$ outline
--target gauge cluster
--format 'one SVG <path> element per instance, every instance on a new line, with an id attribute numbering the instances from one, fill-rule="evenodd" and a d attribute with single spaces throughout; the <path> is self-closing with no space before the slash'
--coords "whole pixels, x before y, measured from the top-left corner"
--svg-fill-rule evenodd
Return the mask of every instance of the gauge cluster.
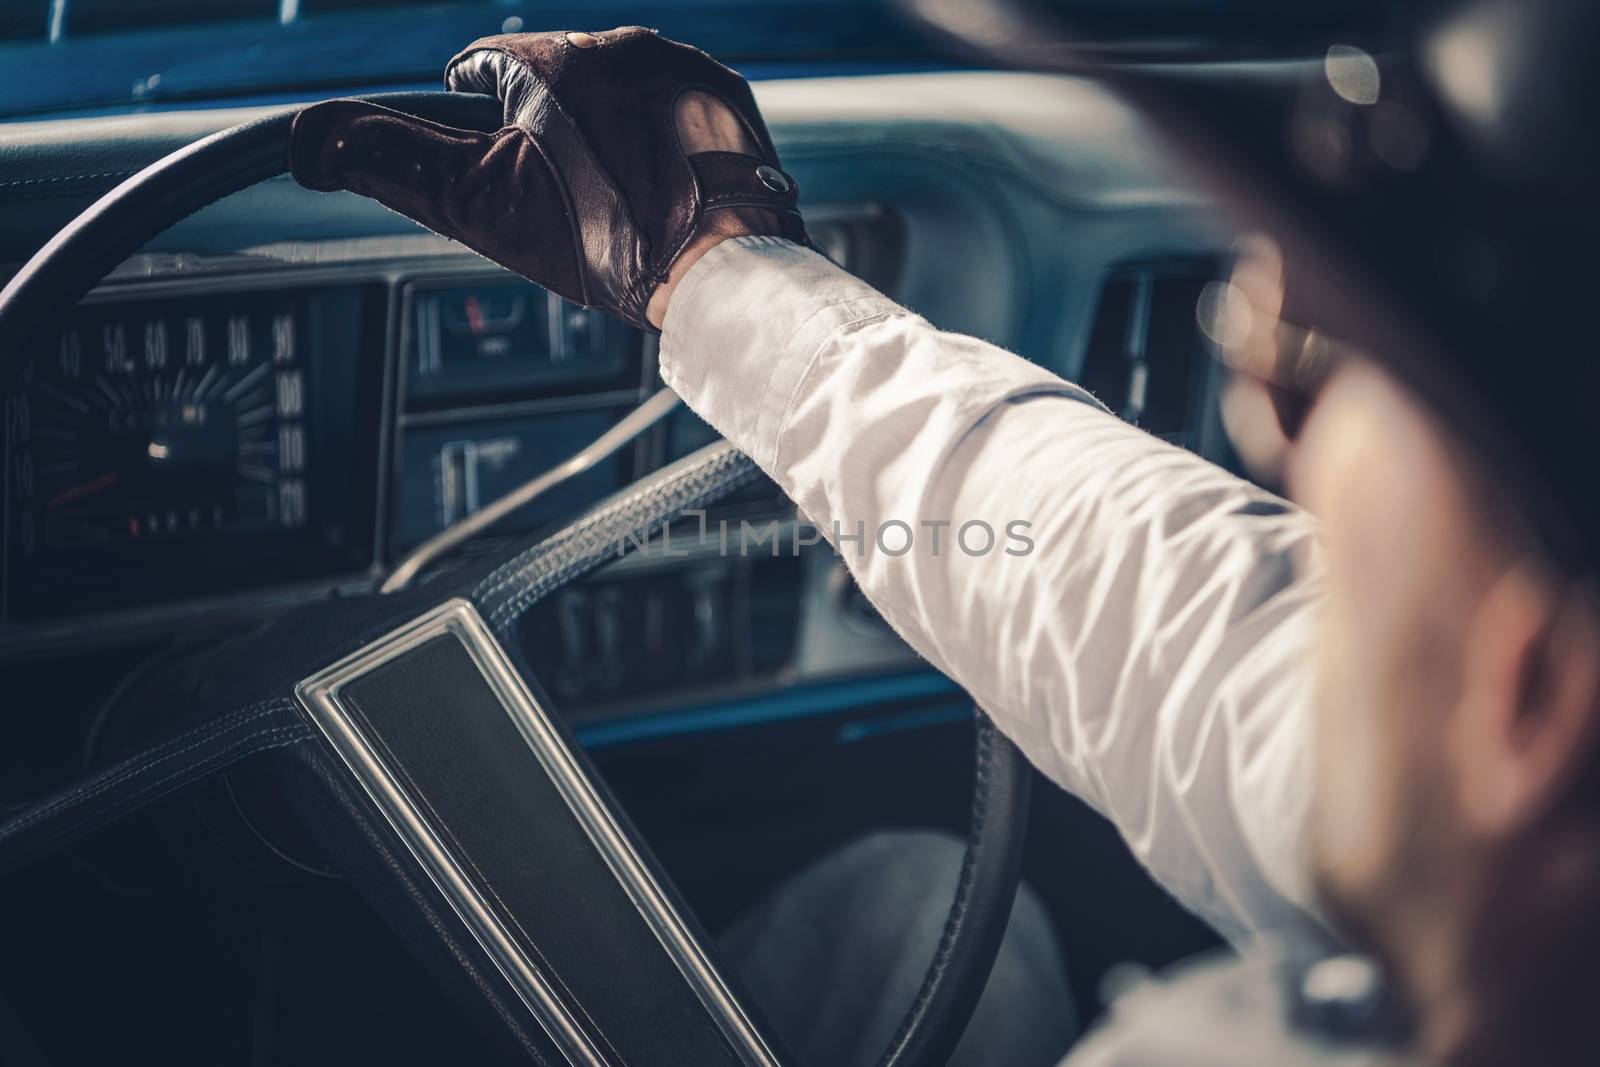
<path id="1" fill-rule="evenodd" d="M 204 272 L 206 261 L 156 262 L 157 281 L 113 279 L 38 342 L 18 385 L 4 400 L 4 579 L 0 601 L 0 647 L 84 633 L 85 623 L 114 635 L 157 621 L 202 622 L 223 610 L 245 619 L 262 605 L 321 595 L 331 588 L 362 589 L 409 548 L 565 458 L 639 401 L 654 374 L 642 335 L 478 260 L 456 254 L 410 261 L 385 258 L 344 267 L 287 265 L 195 280 L 173 275 Z M 553 493 L 503 525 L 512 534 L 552 523 L 625 484 L 648 458 L 635 449 Z"/>
<path id="2" fill-rule="evenodd" d="M 0 651 L 101 637 L 111 643 L 156 630 L 247 622 L 267 611 L 339 590 L 362 591 L 416 545 L 574 454 L 657 388 L 654 338 L 570 303 L 437 237 L 288 242 L 242 254 L 144 253 L 123 264 L 62 322 L 38 338 L 18 385 L 3 398 L 3 565 L 0 569 Z M 708 427 L 684 411 L 618 454 L 503 520 L 492 536 L 519 535 L 549 527 L 715 436 Z M 889 288 L 901 238 L 893 215 L 865 210 L 817 220 L 813 231 L 832 256 Z M 786 507 L 771 486 L 757 485 L 727 504 L 748 510 Z"/>
<path id="3" fill-rule="evenodd" d="M 59 335 L 55 358 L 36 361 L 20 403 L 17 503 L 21 560 L 91 548 L 118 549 L 156 540 L 193 540 L 272 529 L 295 530 L 306 525 L 307 401 L 302 333 L 304 312 L 291 301 L 275 299 L 271 307 L 234 306 L 214 315 L 195 305 L 112 307 L 82 317 Z"/>
<path id="4" fill-rule="evenodd" d="M 6 616 L 20 623 L 359 571 L 372 565 L 379 410 L 383 387 L 381 291 L 351 287 L 222 291 L 172 297 L 96 300 L 82 305 L 60 329 L 42 339 L 17 388 L 6 400 Z"/>

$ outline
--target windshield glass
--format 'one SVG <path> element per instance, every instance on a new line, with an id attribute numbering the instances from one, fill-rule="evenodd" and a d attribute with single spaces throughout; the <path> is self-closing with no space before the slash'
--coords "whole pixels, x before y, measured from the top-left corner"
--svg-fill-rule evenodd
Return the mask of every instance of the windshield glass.
<path id="1" fill-rule="evenodd" d="M 0 0 L 0 115 L 154 106 L 227 97 L 291 98 L 321 91 L 437 86 L 442 67 L 461 45 L 481 35 L 522 30 L 643 24 L 705 48 L 753 78 L 916 69 L 951 63 L 947 52 L 910 26 L 893 0 L 654 0 L 650 4 L 499 0 Z M 1053 0 L 1098 35 L 1193 34 L 1297 23 L 1379 5 L 1373 0 Z"/>
<path id="2" fill-rule="evenodd" d="M 796 73 L 794 67 L 915 64 L 933 56 L 922 36 L 910 32 L 888 4 L 879 0 L 655 0 L 651 3 L 506 2 L 502 0 L 27 0 L 0 0 L 0 114 L 12 115 L 93 107 L 322 90 L 437 86 L 445 63 L 464 43 L 483 35 L 521 30 L 647 24 L 676 39 L 690 40 L 734 64 L 776 68 L 747 72 L 753 76 Z"/>

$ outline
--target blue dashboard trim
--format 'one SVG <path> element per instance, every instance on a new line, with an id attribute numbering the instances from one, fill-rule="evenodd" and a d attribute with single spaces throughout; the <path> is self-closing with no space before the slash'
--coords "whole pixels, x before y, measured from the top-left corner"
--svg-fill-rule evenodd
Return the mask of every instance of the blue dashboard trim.
<path id="1" fill-rule="evenodd" d="M 887 676 L 824 682 L 801 686 L 759 698 L 661 712 L 575 728 L 578 742 L 592 750 L 645 741 L 823 716 L 845 711 L 910 700 L 951 696 L 962 691 L 956 683 L 932 670 Z M 839 739 L 844 742 L 862 740 L 894 729 L 868 730 L 869 724 L 852 724 L 852 729 L 841 730 Z M 918 710 L 919 717 L 937 712 L 941 717 L 917 722 L 905 728 L 954 720 L 949 708 L 942 705 L 936 709 Z"/>
<path id="2" fill-rule="evenodd" d="M 930 727 L 971 720 L 973 716 L 972 704 L 963 695 L 962 699 L 943 701 L 905 711 L 887 713 L 874 717 L 855 720 L 842 724 L 835 733 L 835 740 L 841 744 L 851 744 L 876 738 L 920 730 Z"/>

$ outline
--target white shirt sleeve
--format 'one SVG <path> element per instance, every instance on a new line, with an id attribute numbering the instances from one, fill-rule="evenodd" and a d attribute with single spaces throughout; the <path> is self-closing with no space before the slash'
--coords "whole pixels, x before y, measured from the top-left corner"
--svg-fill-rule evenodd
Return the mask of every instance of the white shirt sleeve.
<path id="1" fill-rule="evenodd" d="M 781 239 L 754 237 L 720 243 L 689 271 L 669 305 L 660 354 L 662 376 L 686 403 L 754 459 L 834 544 L 873 604 L 913 647 L 962 686 L 1044 773 L 1110 818 L 1157 881 L 1233 941 L 1307 918 L 1310 907 L 1304 852 L 1308 784 L 1310 613 L 1322 596 L 1315 524 L 1295 507 L 1110 415 L 1087 392 L 1014 355 L 970 337 L 943 333 L 814 253 Z"/>

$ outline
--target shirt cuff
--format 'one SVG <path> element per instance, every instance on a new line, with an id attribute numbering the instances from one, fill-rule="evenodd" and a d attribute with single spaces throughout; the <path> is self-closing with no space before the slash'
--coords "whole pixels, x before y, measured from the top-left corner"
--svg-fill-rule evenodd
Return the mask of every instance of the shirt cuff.
<path id="1" fill-rule="evenodd" d="M 832 335 L 844 328 L 869 320 L 912 314 L 817 253 L 780 237 L 749 236 L 724 240 L 699 259 L 676 288 L 664 320 L 659 359 L 662 379 L 697 413 L 767 470 L 773 466 L 790 402 L 815 357 Z"/>

